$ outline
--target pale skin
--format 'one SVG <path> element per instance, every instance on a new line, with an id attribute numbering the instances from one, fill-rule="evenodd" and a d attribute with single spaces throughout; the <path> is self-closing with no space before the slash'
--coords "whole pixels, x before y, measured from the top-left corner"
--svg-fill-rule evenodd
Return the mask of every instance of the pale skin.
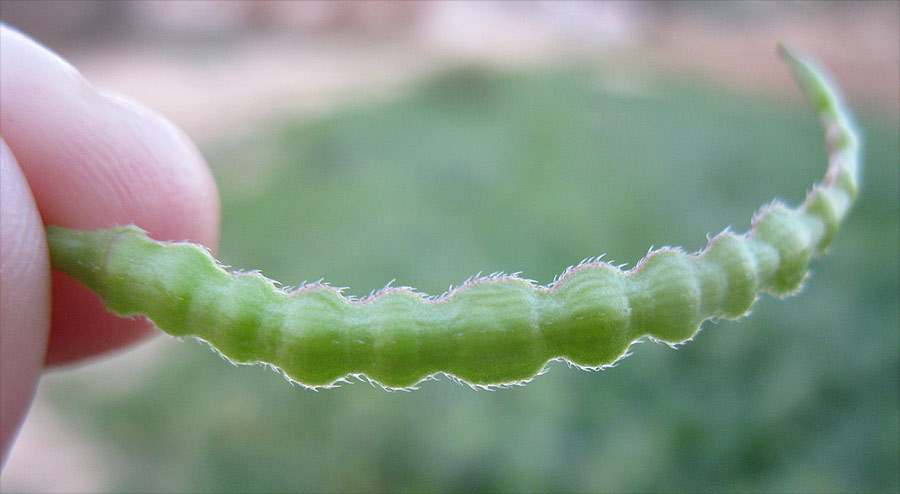
<path id="1" fill-rule="evenodd" d="M 74 281 L 51 271 L 44 232 L 44 222 L 86 229 L 133 223 L 142 225 L 157 238 L 189 240 L 214 249 L 218 241 L 219 201 L 216 187 L 205 161 L 190 140 L 170 122 L 137 104 L 91 86 L 71 65 L 33 40 L 3 25 L 0 29 L 0 138 L 0 167 L 2 171 L 0 202 L 0 382 L 0 440 L 4 465 L 17 432 L 25 416 L 43 370 L 53 365 L 73 363 L 123 347 L 152 333 L 152 326 L 145 320 L 122 319 L 109 313 L 89 291 Z"/>

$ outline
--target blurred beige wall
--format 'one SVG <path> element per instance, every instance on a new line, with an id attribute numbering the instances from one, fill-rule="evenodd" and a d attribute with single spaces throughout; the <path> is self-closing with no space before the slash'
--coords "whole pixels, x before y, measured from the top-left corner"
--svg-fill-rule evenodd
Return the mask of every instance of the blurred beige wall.
<path id="1" fill-rule="evenodd" d="M 279 111 L 325 111 L 345 101 L 386 95 L 425 75 L 464 62 L 508 67 L 581 63 L 625 71 L 649 72 L 663 78 L 670 74 L 708 78 L 743 90 L 794 94 L 794 87 L 773 51 L 776 41 L 783 41 L 819 59 L 846 90 L 852 106 L 877 110 L 894 119 L 900 110 L 900 2 L 576 2 L 542 1 L 527 2 L 397 1 L 336 2 L 278 1 L 150 1 L 141 2 L 1 0 L 0 20 L 23 30 L 72 61 L 91 81 L 139 100 L 169 116 L 198 139 Z"/>

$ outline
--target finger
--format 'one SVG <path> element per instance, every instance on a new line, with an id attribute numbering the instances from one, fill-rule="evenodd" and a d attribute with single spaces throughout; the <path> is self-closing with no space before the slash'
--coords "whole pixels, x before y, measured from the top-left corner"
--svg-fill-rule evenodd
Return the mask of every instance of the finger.
<path id="1" fill-rule="evenodd" d="M 32 190 L 44 223 L 83 229 L 94 229 L 134 223 L 160 240 L 189 240 L 214 248 L 217 241 L 219 203 L 214 181 L 201 155 L 185 135 L 165 119 L 124 98 L 97 90 L 64 60 L 20 33 L 5 27 L 0 28 L 0 87 L 2 135 L 17 159 Z M 120 319 L 108 314 L 95 296 L 65 276 L 54 272 L 52 293 L 53 311 L 47 363 L 66 362 L 114 348 L 146 334 L 150 326 L 147 322 Z"/>
<path id="2" fill-rule="evenodd" d="M 15 159 L 4 142 L 0 138 L 0 466 L 5 462 L 8 450 L 32 399 L 43 364 L 46 342 L 50 324 L 50 267 L 42 223 L 27 183 Z"/>

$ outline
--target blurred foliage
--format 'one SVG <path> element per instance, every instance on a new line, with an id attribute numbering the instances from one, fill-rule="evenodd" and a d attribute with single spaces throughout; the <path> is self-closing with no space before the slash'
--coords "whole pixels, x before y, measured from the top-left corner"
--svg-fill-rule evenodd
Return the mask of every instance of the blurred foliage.
<path id="1" fill-rule="evenodd" d="M 649 342 L 632 347 L 633 355 L 599 374 L 570 370 L 557 363 L 526 387 L 494 392 L 474 391 L 442 378 L 411 393 L 391 393 L 360 383 L 318 393 L 293 387 L 268 369 L 231 367 L 200 345 L 181 345 L 135 387 L 67 386 L 64 374 L 46 382 L 66 418 L 83 424 L 122 465 L 109 488 L 115 491 L 701 491 L 897 491 L 900 486 L 900 379 L 898 231 L 898 131 L 895 123 L 862 119 L 866 148 L 863 194 L 827 257 L 816 261 L 806 291 L 785 301 L 763 296 L 751 316 L 739 322 L 707 323 L 697 339 L 676 351 Z M 478 272 L 516 271 L 545 285 L 569 265 L 596 254 L 632 266 L 650 246 L 679 245 L 694 251 L 726 226 L 745 232 L 753 211 L 776 196 L 795 205 L 825 170 L 822 132 L 802 101 L 744 96 L 687 83 L 642 81 L 619 93 L 605 89 L 604 74 L 583 70 L 505 75 L 470 67 L 456 70 L 415 88 L 399 101 L 355 108 L 314 121 L 284 122 L 255 138 L 206 150 L 223 191 L 222 262 L 293 284 L 321 279 L 361 297 L 391 281 L 437 295 Z"/>

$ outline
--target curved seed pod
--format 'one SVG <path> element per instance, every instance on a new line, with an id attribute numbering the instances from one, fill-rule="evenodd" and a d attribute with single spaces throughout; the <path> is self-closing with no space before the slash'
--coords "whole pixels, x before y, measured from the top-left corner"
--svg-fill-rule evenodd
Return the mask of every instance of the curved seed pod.
<path id="1" fill-rule="evenodd" d="M 547 287 L 511 275 L 473 279 L 440 298 L 429 298 L 408 288 L 387 288 L 360 302 L 344 298 L 338 290 L 321 284 L 308 285 L 291 292 L 281 290 L 260 274 L 226 273 L 204 248 L 195 244 L 156 242 L 135 226 L 87 232 L 47 226 L 47 232 L 53 267 L 74 277 L 101 296 L 109 310 L 123 316 L 144 315 L 168 334 L 202 338 L 235 363 L 269 363 L 294 381 L 309 386 L 327 386 L 350 375 L 364 375 L 388 388 L 407 388 L 434 374 L 443 373 L 478 387 L 524 382 L 539 373 L 550 359 L 563 359 L 582 367 L 596 368 L 612 364 L 639 338 L 648 337 L 672 344 L 690 340 L 706 318 L 738 318 L 748 312 L 761 291 L 784 296 L 800 289 L 811 257 L 826 250 L 857 193 L 858 143 L 845 111 L 818 71 L 780 46 L 782 53 L 819 117 L 825 131 L 828 159 L 827 174 L 796 210 L 774 202 L 757 213 L 747 234 L 739 235 L 726 231 L 714 237 L 703 250 L 692 255 L 671 247 L 651 252 L 633 269 L 626 272 L 603 262 L 587 262 L 569 269 Z"/>

